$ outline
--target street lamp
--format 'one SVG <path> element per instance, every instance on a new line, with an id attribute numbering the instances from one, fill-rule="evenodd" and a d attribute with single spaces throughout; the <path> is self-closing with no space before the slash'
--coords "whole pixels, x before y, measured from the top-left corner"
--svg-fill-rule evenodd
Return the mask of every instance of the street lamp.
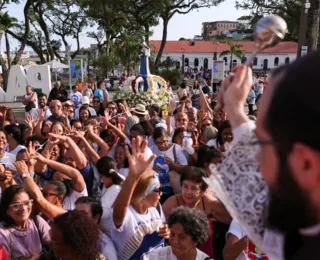
<path id="1" fill-rule="evenodd" d="M 213 47 L 214 53 L 213 60 L 217 60 L 217 49 L 220 42 L 218 41 L 213 41 Z"/>
<path id="2" fill-rule="evenodd" d="M 184 58 L 185 54 L 184 56 L 185 49 L 183 48 L 181 48 L 182 54 L 182 73 L 184 78 L 184 74 L 185 60 L 185 56 Z"/>
<path id="3" fill-rule="evenodd" d="M 309 10 L 311 5 L 309 1 L 310 0 L 303 0 L 301 13 L 300 20 L 299 36 L 298 43 L 297 57 L 301 57 L 301 55 L 302 47 L 305 46 L 306 40 L 307 27 L 308 19 L 308 10 Z"/>

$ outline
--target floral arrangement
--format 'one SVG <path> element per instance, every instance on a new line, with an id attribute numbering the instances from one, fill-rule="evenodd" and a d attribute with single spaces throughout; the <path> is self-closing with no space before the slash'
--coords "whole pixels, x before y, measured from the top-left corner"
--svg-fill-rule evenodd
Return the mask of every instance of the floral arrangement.
<path id="1" fill-rule="evenodd" d="M 126 99 L 127 103 L 128 103 L 129 107 L 133 107 L 137 104 L 142 104 L 146 106 L 148 108 L 153 104 L 158 104 L 161 108 L 164 111 L 168 111 L 170 101 L 172 97 L 170 92 L 164 92 L 163 94 L 148 92 L 142 92 L 138 95 L 132 92 L 119 92 L 115 95 L 114 99 Z"/>

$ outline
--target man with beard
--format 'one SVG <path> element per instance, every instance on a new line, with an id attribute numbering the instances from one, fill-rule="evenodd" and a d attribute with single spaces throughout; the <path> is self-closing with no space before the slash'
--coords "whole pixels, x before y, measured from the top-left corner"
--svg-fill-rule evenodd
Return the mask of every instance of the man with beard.
<path id="1" fill-rule="evenodd" d="M 317 247 L 320 242 L 320 140 L 318 136 L 320 129 L 320 124 L 314 123 L 320 114 L 320 109 L 318 100 L 320 79 L 317 75 L 317 69 L 320 64 L 320 52 L 314 52 L 273 73 L 269 85 L 260 101 L 259 108 L 260 115 L 253 135 L 254 125 L 245 114 L 243 105 L 252 86 L 252 74 L 251 69 L 241 65 L 233 69 L 234 75 L 228 77 L 223 84 L 219 102 L 223 102 L 234 132 L 235 138 L 232 149 L 218 168 L 217 178 L 226 177 L 230 179 L 237 175 L 233 180 L 233 189 L 226 180 L 219 183 L 225 191 L 217 192 L 229 199 L 222 199 L 228 209 L 241 223 L 246 230 L 248 235 L 256 238 L 263 237 L 259 242 L 266 254 L 270 256 L 263 244 L 267 241 L 273 241 L 273 247 L 282 248 L 277 235 L 271 235 L 266 231 L 271 229 L 280 231 L 284 237 L 283 258 L 288 259 L 320 259 L 320 252 Z M 241 186 L 247 187 L 243 182 L 237 180 L 247 176 L 247 182 L 256 184 L 245 194 L 239 194 L 239 190 L 245 191 Z M 241 209 L 252 203 L 251 212 Z M 230 167 L 224 172 L 223 168 L 231 164 L 239 168 Z M 214 185 L 214 175 L 210 181 L 213 189 Z M 229 200 L 236 197 L 240 199 L 236 202 Z M 258 176 L 260 170 L 263 178 Z M 282 259 L 282 257 L 272 258 L 270 259 Z M 267 217 L 262 216 L 266 213 Z M 238 195 L 234 196 L 237 191 Z"/>
<path id="2" fill-rule="evenodd" d="M 33 108 L 30 112 L 31 117 L 32 115 L 33 120 L 37 121 L 39 113 L 42 113 L 43 118 L 46 119 L 50 116 L 52 115 L 52 114 L 48 106 L 47 105 L 47 95 L 43 93 L 42 93 L 38 95 L 38 108 Z"/>

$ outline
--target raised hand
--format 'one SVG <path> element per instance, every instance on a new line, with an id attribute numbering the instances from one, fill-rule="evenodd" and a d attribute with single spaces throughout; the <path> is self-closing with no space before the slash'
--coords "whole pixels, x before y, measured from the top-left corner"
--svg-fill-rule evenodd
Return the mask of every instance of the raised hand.
<path id="1" fill-rule="evenodd" d="M 24 121 L 27 126 L 31 129 L 34 129 L 35 125 L 35 122 L 32 116 L 30 115 L 26 115 L 26 117 Z"/>
<path id="2" fill-rule="evenodd" d="M 219 93 L 218 100 L 220 103 L 224 103 L 226 107 L 231 108 L 236 107 L 240 107 L 242 108 L 248 96 L 250 90 L 252 86 L 252 69 L 244 65 L 239 65 L 232 69 L 233 73 L 228 76 L 222 83 L 222 87 Z"/>
<path id="3" fill-rule="evenodd" d="M 37 113 L 37 117 L 38 121 L 43 121 L 45 119 L 44 114 L 44 113 L 43 109 L 39 109 Z"/>
<path id="4" fill-rule="evenodd" d="M 126 156 L 127 156 L 129 164 L 129 175 L 134 176 L 132 177 L 138 178 L 143 174 L 155 158 L 156 157 L 155 155 L 151 156 L 147 161 L 145 158 L 145 153 L 148 142 L 144 140 L 143 139 L 143 142 L 141 137 L 136 137 L 138 138 L 133 138 L 131 143 L 132 145 L 132 154 L 130 154 L 128 147 L 127 145 L 125 148 Z"/>

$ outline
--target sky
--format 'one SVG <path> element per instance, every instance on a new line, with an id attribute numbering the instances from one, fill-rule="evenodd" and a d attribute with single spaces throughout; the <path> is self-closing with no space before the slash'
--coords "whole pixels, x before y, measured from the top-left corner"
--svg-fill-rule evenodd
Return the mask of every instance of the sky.
<path id="1" fill-rule="evenodd" d="M 241 16 L 249 13 L 242 10 L 238 10 L 234 7 L 235 5 L 235 0 L 226 0 L 217 7 L 208 8 L 204 8 L 197 10 L 195 10 L 185 15 L 176 14 L 170 21 L 168 27 L 168 35 L 167 40 L 177 40 L 182 37 L 187 38 L 192 38 L 196 35 L 201 35 L 201 26 L 203 22 L 207 22 L 223 20 L 227 20 L 234 21 Z M 9 15 L 13 16 L 19 19 L 19 20 L 23 20 L 23 4 L 18 5 L 10 4 L 7 9 Z M 152 28 L 153 32 L 152 40 L 161 40 L 163 27 L 160 18 L 160 24 L 157 26 Z M 94 44 L 96 42 L 94 40 L 86 36 L 86 32 L 83 32 L 80 39 L 81 47 L 90 47 L 90 44 Z M 11 49 L 14 50 L 14 48 L 19 46 L 19 43 L 15 40 L 10 37 Z M 68 40 L 72 46 L 73 50 L 76 46 L 76 41 L 70 37 Z M 5 47 L 4 39 L 2 39 L 1 44 L 1 48 Z M 27 51 L 31 48 L 26 48 Z M 20 1 L 23 3 L 25 1 Z"/>

